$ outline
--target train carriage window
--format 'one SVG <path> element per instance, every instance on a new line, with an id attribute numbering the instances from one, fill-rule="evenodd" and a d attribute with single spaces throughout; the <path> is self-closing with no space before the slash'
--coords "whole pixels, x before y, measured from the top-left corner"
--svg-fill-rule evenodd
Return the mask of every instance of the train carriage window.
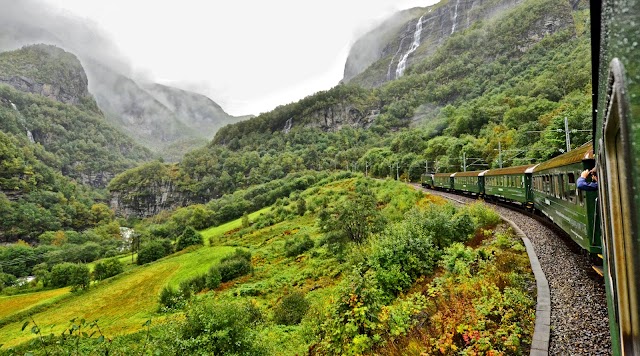
<path id="1" fill-rule="evenodd" d="M 576 191 L 575 180 L 575 176 L 573 172 L 568 172 L 567 175 L 567 199 L 571 202 L 575 204 L 576 202 Z"/>
<path id="2" fill-rule="evenodd" d="M 578 189 L 577 191 L 578 197 L 578 202 L 580 206 L 584 206 L 584 193 L 583 191 Z"/>
<path id="3" fill-rule="evenodd" d="M 559 195 L 561 199 L 566 200 L 567 200 L 566 189 L 565 190 L 564 179 L 564 174 L 560 174 L 558 177 L 559 181 L 558 183 L 559 187 Z"/>

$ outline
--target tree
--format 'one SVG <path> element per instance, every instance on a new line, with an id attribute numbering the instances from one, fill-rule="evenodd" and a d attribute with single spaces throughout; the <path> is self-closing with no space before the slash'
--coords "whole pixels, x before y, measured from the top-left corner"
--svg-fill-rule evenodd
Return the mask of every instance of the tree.
<path id="1" fill-rule="evenodd" d="M 94 267 L 93 276 L 94 280 L 102 280 L 116 275 L 122 273 L 124 269 L 123 265 L 118 258 L 112 258 L 106 260 L 102 262 L 98 262 Z"/>
<path id="2" fill-rule="evenodd" d="M 187 247 L 195 245 L 203 245 L 202 235 L 190 226 L 185 229 L 183 233 L 179 238 L 176 246 L 176 250 L 178 251 L 182 250 Z"/>
<path id="3" fill-rule="evenodd" d="M 320 214 L 320 229 L 337 240 L 345 240 L 357 242 L 362 242 L 371 234 L 382 230 L 385 225 L 385 220 L 381 213 L 377 210 L 377 202 L 373 193 L 366 184 L 359 184 L 355 190 L 355 194 L 350 196 L 344 203 L 338 206 L 330 213 L 325 212 Z"/>
<path id="4" fill-rule="evenodd" d="M 140 265 L 152 262 L 161 258 L 167 255 L 172 252 L 171 240 L 166 239 L 157 239 L 159 240 L 154 240 L 143 245 L 140 249 L 138 253 L 137 260 L 137 264 Z"/>

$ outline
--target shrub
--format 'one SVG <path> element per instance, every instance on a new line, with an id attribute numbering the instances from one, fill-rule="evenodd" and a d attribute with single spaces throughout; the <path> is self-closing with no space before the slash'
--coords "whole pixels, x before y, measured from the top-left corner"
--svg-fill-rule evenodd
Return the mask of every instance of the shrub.
<path id="1" fill-rule="evenodd" d="M 288 257 L 294 257 L 299 255 L 309 250 L 314 247 L 314 243 L 308 235 L 304 235 L 302 238 L 298 238 L 290 239 L 285 242 L 285 255 Z"/>
<path id="2" fill-rule="evenodd" d="M 5 288 L 14 285 L 16 282 L 16 277 L 10 274 L 0 272 L 0 291 L 1 291 Z"/>
<path id="3" fill-rule="evenodd" d="M 172 252 L 171 246 L 171 242 L 166 239 L 161 239 L 159 240 L 154 240 L 143 245 L 140 249 L 138 253 L 137 260 L 137 264 L 140 265 L 152 262 L 161 258 L 167 255 Z"/>
<path id="4" fill-rule="evenodd" d="M 72 286 L 73 291 L 80 289 L 83 289 L 89 286 L 90 280 L 90 275 L 88 267 L 85 265 L 69 263 L 61 263 L 53 266 L 50 275 L 51 286 L 56 287 Z"/>
<path id="5" fill-rule="evenodd" d="M 217 268 L 220 274 L 222 282 L 226 282 L 238 277 L 245 275 L 251 272 L 252 270 L 251 262 L 243 258 L 236 257 L 226 260 L 218 265 Z"/>
<path id="6" fill-rule="evenodd" d="M 286 325 L 294 325 L 299 324 L 309 308 L 310 304 L 305 298 L 305 296 L 300 292 L 294 292 L 284 296 L 278 305 L 274 308 L 274 320 L 277 324 Z"/>
<path id="7" fill-rule="evenodd" d="M 182 292 L 169 286 L 165 286 L 161 291 L 159 298 L 160 310 L 163 311 L 167 311 L 179 309 L 183 307 L 185 303 Z"/>
<path id="8" fill-rule="evenodd" d="M 180 290 L 182 294 L 185 299 L 189 299 L 192 294 L 198 293 L 206 288 L 206 283 L 207 281 L 206 274 L 201 274 L 203 275 L 198 275 L 186 280 L 182 281 L 180 284 Z"/>
<path id="9" fill-rule="evenodd" d="M 187 247 L 195 245 L 203 245 L 202 235 L 190 226 L 188 226 L 179 238 L 176 247 L 176 252 L 184 249 Z"/>
<path id="10" fill-rule="evenodd" d="M 209 270 L 206 275 L 206 288 L 210 289 L 211 290 L 218 288 L 222 280 L 222 277 L 220 271 L 217 266 L 212 266 Z"/>
<path id="11" fill-rule="evenodd" d="M 93 276 L 94 280 L 102 280 L 116 275 L 122 273 L 124 269 L 123 265 L 118 258 L 110 258 L 103 262 L 99 262 L 94 266 Z"/>
<path id="12" fill-rule="evenodd" d="M 303 216 L 307 210 L 306 202 L 304 198 L 299 198 L 297 201 L 297 211 L 298 215 Z"/>
<path id="13" fill-rule="evenodd" d="M 237 248 L 232 255 L 226 256 L 220 260 L 222 261 L 220 262 L 225 262 L 229 260 L 238 258 L 240 259 L 244 259 L 248 261 L 251 261 L 251 252 L 243 249 Z"/>
<path id="14" fill-rule="evenodd" d="M 476 228 L 489 228 L 495 226 L 501 222 L 501 218 L 495 211 L 485 204 L 481 202 L 475 202 L 475 203 L 468 205 L 463 208 L 472 218 Z"/>
<path id="15" fill-rule="evenodd" d="M 245 355 L 266 355 L 266 350 L 257 344 L 255 334 L 251 327 L 253 316 L 243 304 L 234 302 L 216 304 L 208 301 L 194 304 L 186 313 L 186 319 L 180 331 L 180 339 L 176 342 L 180 343 L 180 348 L 187 354 L 203 354 L 222 355 L 226 354 Z"/>

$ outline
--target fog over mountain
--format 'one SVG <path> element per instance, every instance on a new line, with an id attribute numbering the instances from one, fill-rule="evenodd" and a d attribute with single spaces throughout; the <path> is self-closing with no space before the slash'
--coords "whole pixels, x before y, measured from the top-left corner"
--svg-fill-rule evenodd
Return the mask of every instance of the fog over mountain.
<path id="1" fill-rule="evenodd" d="M 133 70 L 130 63 L 107 34 L 91 21 L 54 8 L 36 0 L 15 1 L 0 0 L 0 5 L 3 10 L 0 14 L 0 51 L 13 50 L 29 44 L 40 43 L 53 44 L 77 55 L 87 73 L 90 93 L 94 95 L 100 108 L 111 123 L 169 161 L 179 160 L 185 152 L 210 140 L 218 129 L 225 125 L 240 120 L 228 114 L 216 103 L 203 95 L 164 86 L 165 90 L 159 90 L 156 84 L 145 73 Z M 195 103 L 199 104 L 188 110 L 184 107 Z"/>

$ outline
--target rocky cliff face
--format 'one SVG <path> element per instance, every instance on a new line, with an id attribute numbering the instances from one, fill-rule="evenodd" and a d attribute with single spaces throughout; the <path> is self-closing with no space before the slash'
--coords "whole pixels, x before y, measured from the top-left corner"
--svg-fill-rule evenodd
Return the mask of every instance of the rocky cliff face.
<path id="1" fill-rule="evenodd" d="M 189 204 L 185 194 L 181 192 L 170 182 L 154 182 L 144 187 L 144 192 L 137 189 L 130 191 L 112 191 L 111 194 L 110 206 L 118 216 L 131 217 L 139 217 L 144 218 L 154 216 L 162 211 L 175 209 Z"/>
<path id="2" fill-rule="evenodd" d="M 87 100 L 93 100 L 88 90 L 88 80 L 80 61 L 73 55 L 57 47 L 48 45 L 35 45 L 22 48 L 16 51 L 0 53 L 0 83 L 7 84 L 21 91 L 39 95 L 64 103 L 77 105 Z"/>
<path id="3" fill-rule="evenodd" d="M 306 127 L 314 127 L 319 128 L 325 131 L 331 131 L 335 132 L 347 127 L 354 128 L 369 128 L 379 113 L 375 110 L 365 112 L 359 109 L 351 103 L 341 103 L 328 107 L 326 107 L 319 111 L 314 112 L 305 119 L 309 123 Z"/>
<path id="4" fill-rule="evenodd" d="M 397 14 L 358 40 L 351 49 L 345 67 L 343 82 L 354 82 L 369 87 L 376 87 L 386 82 L 397 78 L 401 75 L 399 70 L 401 66 L 409 67 L 434 53 L 436 49 L 451 36 L 471 26 L 477 21 L 486 21 L 518 5 L 523 0 L 447 0 L 426 8 L 415 8 Z M 420 33 L 415 49 L 411 50 L 418 28 Z"/>

